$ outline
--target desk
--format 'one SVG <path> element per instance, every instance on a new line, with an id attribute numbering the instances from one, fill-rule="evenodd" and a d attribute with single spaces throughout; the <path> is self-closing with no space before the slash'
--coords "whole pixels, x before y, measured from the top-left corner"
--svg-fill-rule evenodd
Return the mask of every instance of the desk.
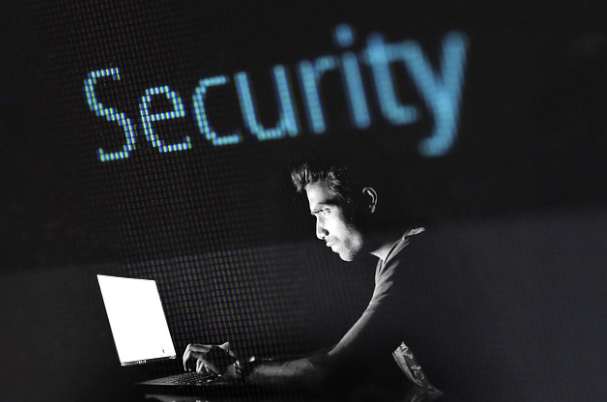
<path id="1" fill-rule="evenodd" d="M 238 395 L 179 395 L 175 395 L 155 393 L 147 393 L 143 394 L 143 401 L 150 402 L 235 402 L 256 401 L 271 402 L 294 401 L 317 402 L 332 402 L 336 401 L 351 402 L 361 402 L 365 401 L 374 402 L 426 402 L 432 400 L 427 395 L 417 388 L 412 388 L 400 390 L 387 390 L 367 385 L 345 390 L 323 394 L 307 394 L 300 392 L 286 390 L 274 391 L 259 391 Z M 437 401 L 441 402 L 442 398 Z"/>

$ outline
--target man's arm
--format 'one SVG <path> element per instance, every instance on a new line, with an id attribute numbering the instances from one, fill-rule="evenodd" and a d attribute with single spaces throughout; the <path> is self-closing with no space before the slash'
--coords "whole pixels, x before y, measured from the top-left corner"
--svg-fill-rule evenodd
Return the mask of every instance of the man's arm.
<path id="1" fill-rule="evenodd" d="M 255 366 L 245 380 L 253 384 L 279 386 L 283 385 L 316 388 L 323 385 L 329 378 L 345 379 L 354 377 L 356 373 L 379 371 L 390 368 L 395 369 L 396 366 L 392 357 L 392 352 L 402 340 L 398 324 L 399 318 L 388 301 L 384 300 L 380 305 L 371 304 L 367 309 L 336 345 L 308 357 L 280 362 L 261 362 Z"/>
<path id="2" fill-rule="evenodd" d="M 405 282 L 399 269 L 401 264 L 401 260 L 395 259 L 386 265 L 383 279 L 376 287 L 370 304 L 360 317 L 335 346 L 308 357 L 289 361 L 261 363 L 255 366 L 246 380 L 255 384 L 317 386 L 321 384 L 330 377 L 353 379 L 357 373 L 384 372 L 393 372 L 397 369 L 392 354 L 402 340 L 402 316 L 401 312 L 404 292 L 403 286 Z"/>
<path id="3" fill-rule="evenodd" d="M 307 357 L 281 361 L 269 361 L 254 362 L 249 371 L 245 368 L 246 376 L 245 381 L 252 384 L 278 386 L 295 386 L 314 389 L 322 387 L 329 378 L 346 379 L 351 382 L 358 374 L 367 375 L 372 372 L 382 373 L 397 369 L 391 354 L 402 340 L 402 318 L 400 312 L 403 301 L 402 279 L 397 277 L 399 273 L 398 267 L 400 263 L 397 259 L 386 266 L 387 271 L 383 281 L 376 288 L 370 304 L 361 316 L 334 347 L 316 353 Z M 231 375 L 238 376 L 235 371 Z M 204 359 L 202 354 L 198 359 Z"/>
<path id="4" fill-rule="evenodd" d="M 329 379 L 353 381 L 356 377 L 356 373 L 371 373 L 371 368 L 376 372 L 381 372 L 386 365 L 395 366 L 391 353 L 397 345 L 399 340 L 393 325 L 395 317 L 390 313 L 391 309 L 385 308 L 389 305 L 383 302 L 384 308 L 378 308 L 373 302 L 357 321 L 334 347 L 321 350 L 307 357 L 277 361 L 256 361 L 250 364 L 249 369 L 245 369 L 245 381 L 250 384 L 274 386 L 287 386 L 311 389 L 319 389 L 324 387 Z M 223 372 L 216 368 L 215 362 L 209 358 L 208 350 L 212 345 L 188 345 L 183 357 L 185 369 L 189 359 L 197 359 L 216 372 Z M 235 364 L 231 364 L 227 371 L 223 374 L 228 377 L 239 377 L 238 370 Z M 197 349 L 192 352 L 190 348 L 203 348 L 202 352 Z M 241 362 L 244 367 L 248 364 Z"/>
<path id="5" fill-rule="evenodd" d="M 259 385 L 282 386 L 294 386 L 315 389 L 322 386 L 331 374 L 330 360 L 328 354 L 329 349 L 323 349 L 311 355 L 299 358 L 279 361 L 262 361 L 255 363 L 246 378 L 246 382 Z"/>

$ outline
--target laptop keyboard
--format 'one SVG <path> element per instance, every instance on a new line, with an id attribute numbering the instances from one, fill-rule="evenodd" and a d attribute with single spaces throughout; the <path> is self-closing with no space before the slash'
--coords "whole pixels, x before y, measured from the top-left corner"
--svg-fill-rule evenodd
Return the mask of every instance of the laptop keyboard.
<path id="1" fill-rule="evenodd" d="M 179 374 L 175 375 L 156 379 L 147 381 L 144 383 L 151 385 L 202 385 L 210 383 L 219 377 L 214 374 L 203 374 L 192 372 L 186 372 Z"/>

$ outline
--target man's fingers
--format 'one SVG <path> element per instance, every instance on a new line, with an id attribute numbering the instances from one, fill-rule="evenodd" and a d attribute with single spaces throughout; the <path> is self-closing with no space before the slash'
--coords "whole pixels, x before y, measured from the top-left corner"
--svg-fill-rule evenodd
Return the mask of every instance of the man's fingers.
<path id="1" fill-rule="evenodd" d="M 214 348 L 218 348 L 236 360 L 236 354 L 230 350 L 229 341 L 217 346 L 202 344 L 188 344 L 185 349 L 182 358 L 184 371 L 188 371 L 188 364 L 192 359 L 196 359 L 195 368 L 196 372 L 200 372 L 204 370 L 219 374 L 219 370 L 216 365 L 212 360 L 207 358 L 207 354 Z M 214 355 L 213 359 L 218 358 Z"/>
<path id="2" fill-rule="evenodd" d="M 234 359 L 237 359 L 237 357 L 235 353 L 231 350 L 230 346 L 229 341 L 226 342 L 220 345 L 218 345 L 219 348 L 225 351 L 228 355 Z"/>
<path id="3" fill-rule="evenodd" d="M 184 371 L 188 371 L 188 362 L 191 358 L 195 358 L 196 357 L 193 353 L 197 353 L 192 350 L 192 345 L 188 344 L 183 354 L 182 359 Z"/>
<path id="4" fill-rule="evenodd" d="M 203 362 L 201 360 L 197 360 L 196 365 L 196 372 L 198 373 L 202 373 L 205 368 Z"/>
<path id="5" fill-rule="evenodd" d="M 214 374 L 220 374 L 218 369 L 217 368 L 214 364 L 203 357 L 200 355 L 197 359 L 196 368 L 196 372 L 200 373 L 201 372 L 210 372 Z"/>
<path id="6" fill-rule="evenodd" d="M 198 353 L 205 353 L 209 351 L 212 347 L 212 345 L 194 344 L 188 344 L 185 349 L 182 358 L 183 365 L 184 371 L 188 371 L 187 365 L 189 360 L 196 357 Z"/>
<path id="7" fill-rule="evenodd" d="M 220 373 L 217 367 L 211 362 L 205 360 L 204 362 L 206 366 L 206 368 L 210 371 L 215 374 L 220 374 Z"/>
<path id="8" fill-rule="evenodd" d="M 184 371 L 187 371 L 187 363 L 190 357 L 191 352 L 190 351 L 189 346 L 191 345 L 188 345 L 185 350 L 182 357 L 183 367 Z"/>
<path id="9" fill-rule="evenodd" d="M 231 350 L 230 346 L 229 341 L 217 346 L 226 352 L 230 356 L 235 359 L 237 358 L 235 353 Z"/>
<path id="10" fill-rule="evenodd" d="M 198 344 L 189 344 L 186 348 L 186 349 L 190 349 L 191 351 L 198 352 L 208 352 L 213 346 L 214 345 Z"/>

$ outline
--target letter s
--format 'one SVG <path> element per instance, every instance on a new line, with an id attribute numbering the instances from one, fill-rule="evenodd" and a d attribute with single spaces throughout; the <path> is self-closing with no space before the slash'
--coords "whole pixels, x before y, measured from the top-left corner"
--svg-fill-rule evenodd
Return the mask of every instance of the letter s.
<path id="1" fill-rule="evenodd" d="M 88 74 L 84 82 L 84 92 L 86 101 L 90 109 L 99 117 L 111 122 L 117 122 L 120 127 L 124 130 L 125 136 L 125 143 L 120 151 L 111 152 L 107 152 L 100 148 L 97 149 L 98 158 L 101 162 L 105 162 L 129 158 L 130 152 L 135 149 L 135 128 L 133 122 L 124 113 L 120 112 L 113 108 L 107 107 L 97 100 L 95 92 L 95 86 L 99 78 L 111 77 L 114 80 L 121 80 L 118 67 L 93 71 Z"/>

